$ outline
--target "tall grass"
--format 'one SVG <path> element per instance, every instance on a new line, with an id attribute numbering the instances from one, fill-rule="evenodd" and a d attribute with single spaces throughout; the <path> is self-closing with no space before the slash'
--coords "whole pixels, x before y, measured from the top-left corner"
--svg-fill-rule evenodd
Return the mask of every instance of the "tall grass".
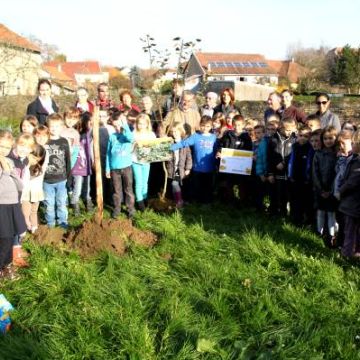
<path id="1" fill-rule="evenodd" d="M 151 250 L 131 246 L 126 256 L 120 258 L 108 253 L 102 253 L 92 260 L 83 260 L 76 254 L 28 243 L 32 253 L 31 267 L 23 272 L 20 281 L 2 283 L 1 290 L 17 309 L 13 314 L 13 328 L 9 334 L 0 339 L 0 359 L 9 359 L 355 359 L 360 357 L 359 347 L 360 325 L 359 267 L 340 258 L 336 252 L 325 249 L 319 239 L 308 231 L 296 229 L 282 220 L 271 221 L 256 214 L 218 206 L 210 208 L 191 206 L 182 212 L 165 217 L 149 211 L 136 217 L 138 227 L 155 231 L 161 238 L 159 243 Z"/>

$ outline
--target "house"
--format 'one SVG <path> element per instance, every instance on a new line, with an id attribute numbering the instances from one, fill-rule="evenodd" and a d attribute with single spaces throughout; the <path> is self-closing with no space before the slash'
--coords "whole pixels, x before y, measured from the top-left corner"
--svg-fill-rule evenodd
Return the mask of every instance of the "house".
<path id="1" fill-rule="evenodd" d="M 292 88 L 296 88 L 299 82 L 300 78 L 305 76 L 309 71 L 308 69 L 301 65 L 295 62 L 293 58 L 290 60 L 267 60 L 267 62 L 271 68 L 273 68 L 277 73 L 279 77 L 279 82 L 283 81 L 281 80 L 289 81 Z"/>
<path id="2" fill-rule="evenodd" d="M 209 81 L 223 81 L 246 82 L 257 84 L 278 84 L 278 75 L 276 71 L 270 67 L 263 55 L 257 54 L 243 54 L 221 53 L 214 53 L 196 52 L 191 55 L 188 63 L 184 69 L 185 79 L 197 77 Z"/>
<path id="3" fill-rule="evenodd" d="M 9 95 L 16 95 L 20 94 L 25 95 L 34 95 L 37 91 L 37 85 L 39 76 L 40 66 L 42 61 L 40 48 L 25 38 L 8 29 L 5 25 L 0 24 L 0 96 Z"/>
<path id="4" fill-rule="evenodd" d="M 69 62 L 68 62 L 50 61 L 44 64 L 46 66 L 55 67 L 59 73 L 62 73 L 73 80 L 77 87 L 84 86 L 88 83 L 96 84 L 109 81 L 109 72 L 102 70 L 99 63 L 96 61 Z"/>
<path id="5" fill-rule="evenodd" d="M 68 95 L 73 94 L 76 90 L 76 85 L 75 81 L 63 72 L 58 71 L 57 67 L 46 65 L 41 65 L 40 78 L 46 78 L 50 80 L 52 84 L 52 94 L 59 95 L 63 94 Z"/>

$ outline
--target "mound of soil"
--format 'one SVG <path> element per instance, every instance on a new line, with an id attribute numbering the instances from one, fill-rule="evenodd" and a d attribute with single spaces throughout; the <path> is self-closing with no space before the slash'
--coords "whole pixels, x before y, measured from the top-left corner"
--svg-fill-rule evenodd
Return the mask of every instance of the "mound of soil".
<path id="1" fill-rule="evenodd" d="M 41 244 L 52 245 L 62 248 L 66 248 L 75 249 L 81 255 L 85 257 L 93 255 L 102 250 L 111 251 L 118 255 L 123 255 L 126 250 L 127 244 L 131 241 L 140 246 L 151 247 L 156 243 L 157 239 L 156 235 L 149 231 L 145 231 L 135 228 L 130 220 L 126 219 L 111 219 L 109 220 L 103 220 L 101 226 L 94 221 L 84 222 L 81 226 L 68 232 L 60 228 L 54 228 L 50 229 L 45 226 L 40 226 L 34 237 L 35 241 Z"/>

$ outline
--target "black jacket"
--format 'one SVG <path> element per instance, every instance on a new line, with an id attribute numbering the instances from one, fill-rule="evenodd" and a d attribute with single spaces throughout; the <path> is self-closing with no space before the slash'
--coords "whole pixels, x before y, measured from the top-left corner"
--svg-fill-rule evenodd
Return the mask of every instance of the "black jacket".
<path id="1" fill-rule="evenodd" d="M 346 168 L 344 177 L 344 181 L 343 185 L 339 188 L 340 194 L 340 203 L 339 210 L 346 215 L 356 218 L 360 218 L 360 156 L 357 154 L 353 154 L 352 158 L 349 162 Z"/>
<path id="2" fill-rule="evenodd" d="M 268 171 L 269 175 L 273 175 L 280 179 L 287 179 L 287 165 L 289 161 L 292 149 L 292 145 L 296 142 L 296 137 L 294 133 L 288 138 L 283 137 L 280 133 L 276 132 L 269 140 L 268 151 Z M 284 167 L 282 170 L 278 170 L 276 167 L 279 163 L 283 163 Z"/>
<path id="3" fill-rule="evenodd" d="M 220 147 L 223 148 L 227 148 L 241 150 L 245 150 L 252 151 L 252 141 L 249 134 L 247 132 L 243 132 L 239 135 L 236 135 L 234 131 L 230 130 L 225 132 L 221 140 L 220 141 Z"/>
<path id="4" fill-rule="evenodd" d="M 47 116 L 49 115 L 47 111 L 42 105 L 38 97 L 37 99 L 35 100 L 28 105 L 27 110 L 27 115 L 34 115 L 38 119 L 39 123 L 40 124 L 44 125 L 46 121 Z M 53 99 L 52 101 L 52 105 L 54 112 L 58 112 L 59 110 L 58 106 L 57 105 Z"/>

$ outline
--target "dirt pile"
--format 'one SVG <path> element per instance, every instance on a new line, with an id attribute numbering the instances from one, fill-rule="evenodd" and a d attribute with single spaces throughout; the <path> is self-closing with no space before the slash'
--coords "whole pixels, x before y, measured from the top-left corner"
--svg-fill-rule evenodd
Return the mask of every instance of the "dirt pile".
<path id="1" fill-rule="evenodd" d="M 127 219 L 111 219 L 109 220 L 103 220 L 101 226 L 94 221 L 84 222 L 80 227 L 67 231 L 60 228 L 54 228 L 50 229 L 45 226 L 40 226 L 37 232 L 34 236 L 34 241 L 41 244 L 52 245 L 61 248 L 73 249 L 77 251 L 84 257 L 94 255 L 102 250 L 111 251 L 118 255 L 124 254 L 128 243 L 133 242 L 138 245 L 148 247 L 153 246 L 157 241 L 156 235 L 149 231 L 140 230 L 133 226 L 131 221 Z"/>

